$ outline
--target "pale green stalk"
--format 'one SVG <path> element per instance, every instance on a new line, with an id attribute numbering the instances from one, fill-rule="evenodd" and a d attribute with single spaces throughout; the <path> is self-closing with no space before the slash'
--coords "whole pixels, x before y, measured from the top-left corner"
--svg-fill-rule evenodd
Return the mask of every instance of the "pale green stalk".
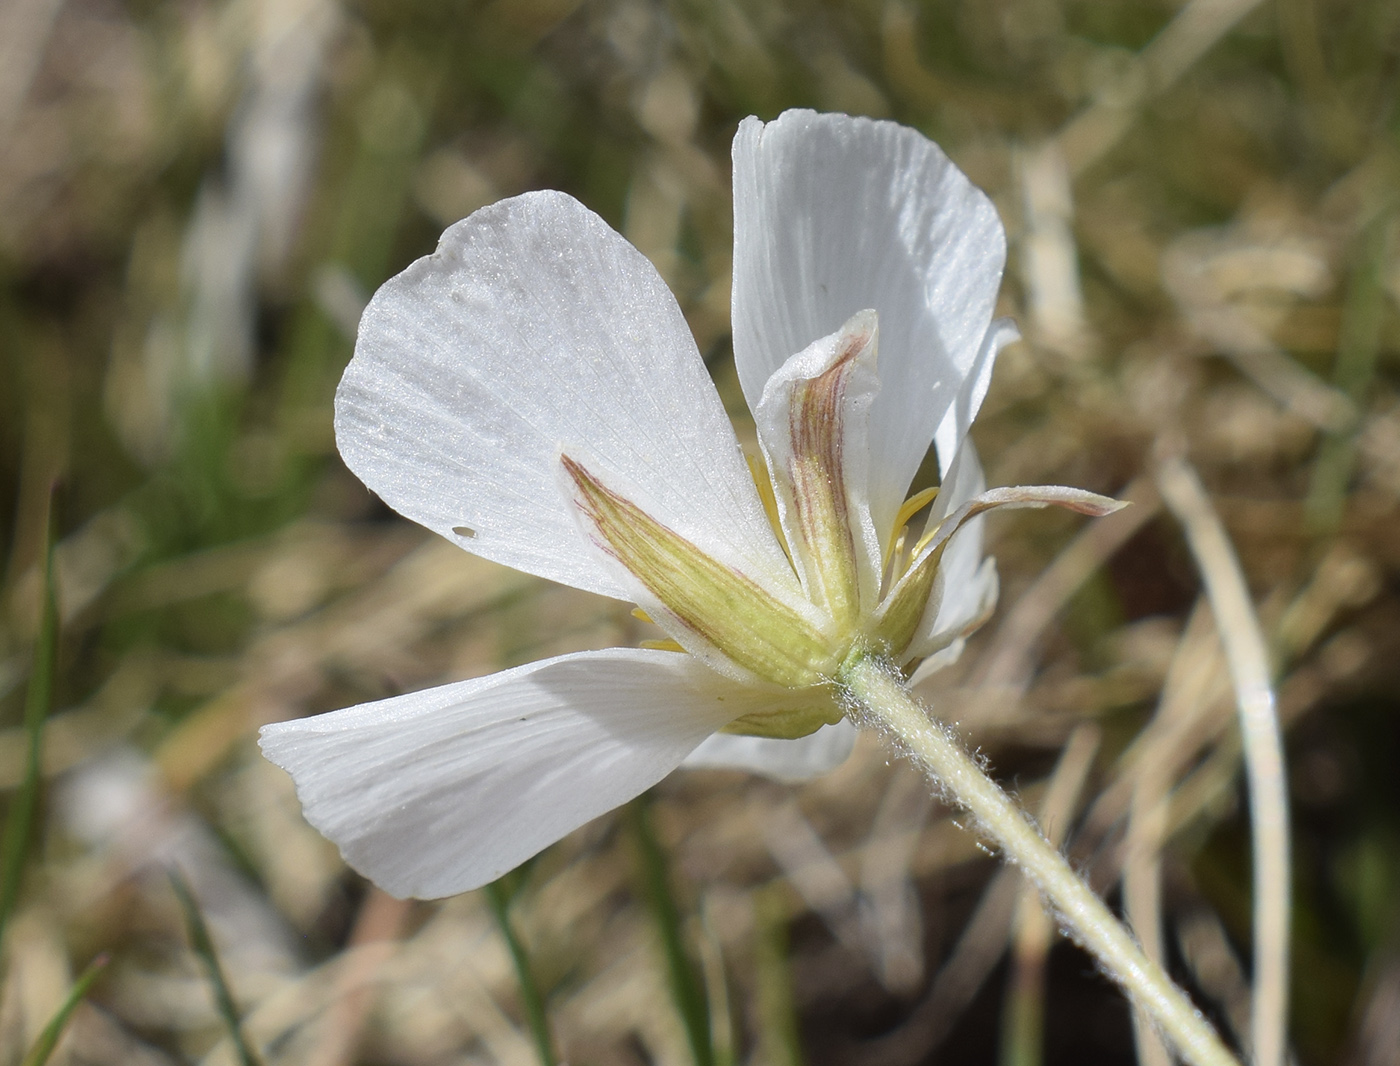
<path id="1" fill-rule="evenodd" d="M 839 680 L 853 704 L 855 718 L 886 733 L 906 754 L 925 768 L 948 800 L 973 814 L 982 832 L 1039 887 L 1068 934 L 1094 956 L 1107 973 L 1120 983 L 1136 1004 L 1153 1018 L 1164 1036 L 1190 1066 L 1239 1066 L 1235 1059 L 1206 1020 L 1157 964 L 1148 959 L 1125 927 L 1041 834 L 1021 808 L 990 778 L 946 727 L 933 721 L 907 689 L 898 674 L 883 662 L 858 654 L 842 668 Z"/>

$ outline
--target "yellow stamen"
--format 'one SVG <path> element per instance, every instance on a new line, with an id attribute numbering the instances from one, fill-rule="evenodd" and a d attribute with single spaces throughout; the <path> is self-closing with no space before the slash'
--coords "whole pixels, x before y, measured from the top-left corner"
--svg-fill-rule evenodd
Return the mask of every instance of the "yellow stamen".
<path id="1" fill-rule="evenodd" d="M 646 611 L 639 607 L 634 607 L 630 612 L 632 616 L 645 623 L 655 624 L 654 621 Z"/>
<path id="2" fill-rule="evenodd" d="M 945 523 L 941 521 L 928 530 L 927 530 L 915 545 L 910 557 L 911 561 L 918 558 L 920 554 L 938 535 L 944 524 Z"/>
<path id="3" fill-rule="evenodd" d="M 640 642 L 640 647 L 647 650 L 659 650 L 675 652 L 685 652 L 683 646 L 673 639 L 658 639 L 654 640 L 644 640 Z"/>
<path id="4" fill-rule="evenodd" d="M 745 457 L 762 504 L 771 526 L 788 560 L 792 562 L 791 553 L 783 530 L 773 485 L 765 463 L 760 455 L 745 453 Z"/>
<path id="5" fill-rule="evenodd" d="M 907 525 L 899 526 L 898 533 L 890 549 L 886 554 L 885 567 L 887 587 L 892 587 L 905 572 L 904 551 L 908 533 Z"/>
<path id="6" fill-rule="evenodd" d="M 939 486 L 932 486 L 913 495 L 904 502 L 897 513 L 891 532 L 891 540 L 886 546 L 886 560 L 892 559 L 897 549 L 895 543 L 901 540 L 906 532 L 907 525 L 916 513 L 932 502 L 939 493 Z"/>

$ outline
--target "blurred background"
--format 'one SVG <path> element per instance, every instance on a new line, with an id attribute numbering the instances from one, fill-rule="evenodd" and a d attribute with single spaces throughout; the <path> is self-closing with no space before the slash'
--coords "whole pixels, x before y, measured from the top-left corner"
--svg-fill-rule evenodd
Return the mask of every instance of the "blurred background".
<path id="1" fill-rule="evenodd" d="M 1117 906 L 1124 876 L 1151 889 L 1127 904 L 1159 925 L 1167 965 L 1232 1040 L 1247 1040 L 1252 934 L 1249 820 L 1230 680 L 1195 556 L 1157 489 L 1157 458 L 1184 454 L 1198 471 L 1241 559 L 1272 656 L 1287 747 L 1294 853 L 1292 1040 L 1298 1063 L 1400 1064 L 1400 8 L 1393 0 L 399 0 L 6 0 L 0 8 L 0 784 L 10 809 L 0 874 L 0 1059 L 18 1062 L 100 952 L 111 959 L 72 1016 L 54 1063 L 535 1064 L 530 1003 L 498 918 L 515 933 L 563 1059 L 581 1066 L 1156 1062 L 1120 996 L 914 773 L 868 737 L 838 772 L 797 789 L 726 772 L 678 773 L 643 802 L 578 831 L 488 897 L 402 904 L 368 888 L 301 819 L 288 779 L 255 752 L 257 726 L 581 648 L 634 643 L 643 635 L 626 608 L 479 562 L 388 512 L 344 469 L 333 448 L 330 402 L 367 295 L 477 206 L 532 188 L 575 194 L 648 254 L 676 293 L 743 435 L 750 434 L 729 351 L 729 144 L 740 117 L 800 106 L 893 118 L 927 132 L 997 202 L 1011 242 L 1002 306 L 1027 338 L 1003 353 L 975 435 L 992 484 L 1065 483 L 1129 497 L 1138 505 L 1100 523 L 1044 512 L 993 518 L 989 537 L 1002 571 L 1002 607 L 927 694 Z M 58 637 L 52 656 L 42 636 L 50 524 Z M 220 1009 L 209 964 L 217 958 L 232 1002 Z M 183 908 L 166 870 L 177 869 L 197 906 Z M 199 911 L 215 948 L 189 935 Z"/>

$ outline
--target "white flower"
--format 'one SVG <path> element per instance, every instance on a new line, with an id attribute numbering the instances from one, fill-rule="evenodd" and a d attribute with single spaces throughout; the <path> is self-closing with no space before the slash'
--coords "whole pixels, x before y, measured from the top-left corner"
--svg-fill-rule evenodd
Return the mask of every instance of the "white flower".
<path id="1" fill-rule="evenodd" d="M 902 665 L 946 659 L 995 602 L 995 569 L 982 558 L 978 513 L 994 505 L 1058 502 L 1093 512 L 1105 501 L 1069 490 L 984 490 L 979 464 L 965 435 L 986 391 L 995 355 L 1015 329 L 991 318 L 1005 257 L 1004 233 L 990 201 L 923 135 L 892 123 L 792 110 L 770 124 L 745 119 L 733 145 L 735 216 L 733 331 L 736 364 L 771 478 L 750 471 L 675 299 L 649 262 L 597 216 L 561 192 L 528 193 L 484 208 L 445 232 L 437 250 L 384 285 L 369 304 L 336 401 L 336 436 L 346 464 L 392 507 L 477 555 L 565 584 L 640 605 L 670 638 L 668 646 L 571 654 L 480 678 L 263 729 L 262 751 L 292 774 L 308 820 L 338 845 L 351 865 L 394 895 L 436 898 L 491 881 L 574 828 L 635 796 L 681 764 L 738 765 L 796 778 L 833 766 L 849 752 L 851 736 L 833 680 L 850 654 L 878 653 Z M 905 503 L 905 492 L 933 442 L 943 481 L 920 538 L 904 530 L 928 495 Z"/>

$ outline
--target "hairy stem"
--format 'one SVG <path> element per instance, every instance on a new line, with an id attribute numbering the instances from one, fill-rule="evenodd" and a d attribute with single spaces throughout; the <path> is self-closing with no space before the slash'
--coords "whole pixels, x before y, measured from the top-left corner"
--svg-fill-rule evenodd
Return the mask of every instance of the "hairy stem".
<path id="1" fill-rule="evenodd" d="M 1070 936 L 1093 955 L 1141 1009 L 1151 1016 L 1185 1061 L 1193 1066 L 1239 1066 L 1207 1021 L 1157 964 L 1148 959 L 1125 927 L 1048 842 L 1021 808 L 991 779 L 945 727 L 933 721 L 887 664 L 860 656 L 845 664 L 839 680 L 856 706 L 856 716 L 891 737 L 905 753 L 924 767 L 950 799 L 974 815 L 981 829 L 1038 886 Z"/>

